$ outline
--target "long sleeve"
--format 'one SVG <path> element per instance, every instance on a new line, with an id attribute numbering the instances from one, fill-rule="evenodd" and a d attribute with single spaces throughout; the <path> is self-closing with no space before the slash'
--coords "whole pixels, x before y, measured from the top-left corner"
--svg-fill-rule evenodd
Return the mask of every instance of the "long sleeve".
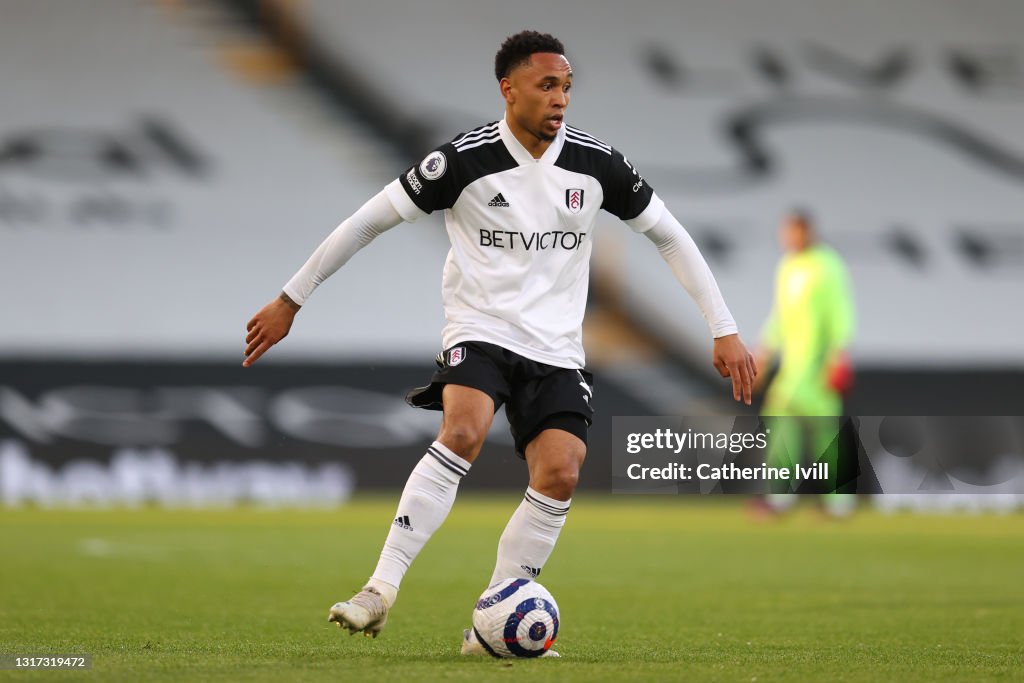
<path id="1" fill-rule="evenodd" d="M 319 285 L 342 266 L 357 252 L 371 242 L 374 238 L 398 224 L 403 220 L 389 198 L 386 190 L 382 190 L 336 228 L 320 245 L 301 268 L 282 289 L 298 305 L 303 305 Z"/>
<path id="2" fill-rule="evenodd" d="M 738 328 L 723 298 L 712 273 L 692 238 L 668 210 L 663 210 L 659 221 L 643 233 L 654 243 L 676 277 L 699 307 L 710 329 L 714 338 L 738 333 Z"/>
<path id="3" fill-rule="evenodd" d="M 824 311 L 821 312 L 826 316 L 829 334 L 827 341 L 829 350 L 833 352 L 844 350 L 851 342 L 855 325 L 854 302 L 848 273 L 842 261 L 836 253 L 832 252 L 828 261 L 827 282 Z"/>

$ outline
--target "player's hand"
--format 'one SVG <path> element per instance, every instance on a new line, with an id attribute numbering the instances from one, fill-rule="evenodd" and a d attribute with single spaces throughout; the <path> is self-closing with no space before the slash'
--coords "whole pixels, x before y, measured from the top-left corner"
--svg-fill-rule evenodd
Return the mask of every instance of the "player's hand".
<path id="1" fill-rule="evenodd" d="M 834 391 L 842 395 L 848 394 L 852 388 L 855 382 L 855 375 L 853 366 L 848 353 L 844 350 L 840 350 L 832 353 L 830 360 L 826 365 L 827 377 L 828 386 Z"/>
<path id="2" fill-rule="evenodd" d="M 277 343 L 287 335 L 292 325 L 295 315 L 300 307 L 283 293 L 270 302 L 259 311 L 247 324 L 246 348 L 244 354 L 243 367 L 248 367 L 258 359 L 272 346 Z"/>
<path id="3" fill-rule="evenodd" d="M 733 334 L 714 339 L 713 358 L 713 363 L 715 367 L 723 377 L 731 377 L 734 399 L 738 401 L 742 400 L 746 405 L 751 405 L 752 386 L 757 374 L 757 365 L 752 355 L 747 349 L 737 334 Z"/>

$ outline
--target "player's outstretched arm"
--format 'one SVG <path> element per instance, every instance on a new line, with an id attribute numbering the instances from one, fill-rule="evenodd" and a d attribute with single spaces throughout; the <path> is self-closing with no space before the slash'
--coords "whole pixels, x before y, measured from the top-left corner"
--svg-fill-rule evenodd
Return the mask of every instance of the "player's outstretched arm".
<path id="1" fill-rule="evenodd" d="M 248 323 L 243 367 L 248 367 L 288 334 L 296 313 L 318 286 L 343 265 L 357 252 L 380 234 L 400 223 L 402 219 L 389 198 L 386 190 L 382 190 L 336 228 L 318 247 L 303 266 L 285 286 L 283 292 L 259 311 Z"/>
<path id="2" fill-rule="evenodd" d="M 677 278 L 701 309 L 714 337 L 713 364 L 720 374 L 731 379 L 734 399 L 751 405 L 753 381 L 757 375 L 757 364 L 739 336 L 737 327 L 707 264 L 693 240 L 683 227 L 666 208 L 662 213 L 658 222 L 644 233 L 657 247 Z"/>

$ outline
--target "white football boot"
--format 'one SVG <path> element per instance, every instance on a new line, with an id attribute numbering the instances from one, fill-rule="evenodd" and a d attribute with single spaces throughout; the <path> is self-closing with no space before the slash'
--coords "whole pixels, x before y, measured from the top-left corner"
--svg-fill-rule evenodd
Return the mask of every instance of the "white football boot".
<path id="1" fill-rule="evenodd" d="M 461 647 L 461 654 L 470 656 L 485 655 L 491 655 L 484 647 L 477 638 L 473 628 L 464 629 L 462 646 Z M 555 650 L 549 650 L 539 657 L 552 657 L 557 658 L 561 656 Z"/>
<path id="2" fill-rule="evenodd" d="M 385 625 L 388 617 L 389 606 L 378 590 L 368 585 L 348 601 L 336 603 L 330 610 L 328 621 L 337 623 L 339 628 L 347 629 L 351 635 L 361 631 L 365 636 L 376 638 Z"/>

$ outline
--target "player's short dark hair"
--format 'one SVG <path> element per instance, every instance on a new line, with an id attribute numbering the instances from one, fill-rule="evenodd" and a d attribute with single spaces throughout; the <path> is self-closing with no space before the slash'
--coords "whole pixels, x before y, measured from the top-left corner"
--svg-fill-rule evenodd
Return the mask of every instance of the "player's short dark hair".
<path id="1" fill-rule="evenodd" d="M 806 207 L 794 207 L 788 211 L 787 216 L 789 220 L 798 225 L 805 230 L 814 230 L 814 219 L 812 214 Z"/>
<path id="2" fill-rule="evenodd" d="M 495 73 L 497 80 L 507 77 L 514 68 L 528 62 L 531 55 L 535 53 L 552 53 L 564 55 L 564 47 L 560 40 L 548 34 L 529 30 L 524 30 L 505 39 L 495 57 Z"/>

